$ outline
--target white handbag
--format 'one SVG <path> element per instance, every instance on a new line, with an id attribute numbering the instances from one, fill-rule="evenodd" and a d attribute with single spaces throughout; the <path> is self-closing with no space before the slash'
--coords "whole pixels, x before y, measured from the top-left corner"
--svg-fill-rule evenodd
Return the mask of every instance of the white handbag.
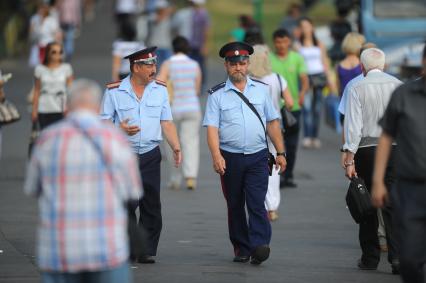
<path id="1" fill-rule="evenodd" d="M 3 125 L 12 123 L 17 121 L 20 119 L 20 115 L 17 109 L 14 104 L 7 100 L 4 100 L 4 101 L 0 103 L 0 125 Z"/>

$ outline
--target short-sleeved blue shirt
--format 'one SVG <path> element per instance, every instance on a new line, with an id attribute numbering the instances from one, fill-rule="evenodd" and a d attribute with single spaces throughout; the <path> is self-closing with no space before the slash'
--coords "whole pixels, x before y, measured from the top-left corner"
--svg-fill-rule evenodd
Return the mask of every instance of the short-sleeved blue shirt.
<path id="1" fill-rule="evenodd" d="M 253 112 L 232 89 L 238 90 L 229 79 L 228 79 L 223 87 L 210 94 L 208 98 L 203 124 L 204 127 L 212 126 L 219 129 L 220 148 L 228 152 L 250 154 L 258 152 L 266 147 L 265 135 L 263 127 L 258 118 Z M 277 119 L 279 119 L 279 115 L 273 106 L 269 92 L 268 86 L 263 83 L 247 78 L 247 83 L 245 88 L 243 94 L 255 107 L 262 119 L 265 126 L 267 122 Z"/>
<path id="2" fill-rule="evenodd" d="M 122 80 L 118 87 L 114 88 L 107 88 L 104 95 L 101 111 L 101 118 L 107 120 L 111 120 L 115 125 L 119 126 L 120 122 L 129 119 L 129 124 L 139 126 L 140 130 L 138 133 L 132 136 L 126 135 L 135 153 L 142 154 L 147 152 L 159 145 L 162 139 L 161 128 L 160 122 L 166 120 L 172 120 L 172 115 L 168 99 L 168 93 L 166 87 L 154 81 L 150 82 L 145 89 L 142 98 L 138 99 L 134 92 L 130 82 L 130 75 Z"/>

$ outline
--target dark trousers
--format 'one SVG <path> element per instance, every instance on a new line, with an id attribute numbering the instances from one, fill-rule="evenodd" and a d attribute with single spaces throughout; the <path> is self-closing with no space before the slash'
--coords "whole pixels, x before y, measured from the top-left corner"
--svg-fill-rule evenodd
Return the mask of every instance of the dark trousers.
<path id="1" fill-rule="evenodd" d="M 60 120 L 64 117 L 63 113 L 39 113 L 38 116 L 38 121 L 40 129 L 41 130 Z"/>
<path id="2" fill-rule="evenodd" d="M 359 224 L 359 240 L 362 251 L 362 262 L 369 266 L 377 266 L 380 260 L 380 252 L 378 234 L 378 225 L 379 225 L 377 213 L 374 213 L 366 218 L 365 221 Z M 365 182 L 366 187 L 371 193 L 375 154 L 376 147 L 365 147 L 363 148 L 359 148 L 354 159 L 357 172 L 359 177 L 361 177 Z M 392 208 L 392 204 L 388 203 L 382 210 L 382 213 L 385 226 L 386 238 L 389 249 L 388 256 L 389 264 L 393 260 L 399 258 L 399 242 L 393 231 L 392 218 L 393 213 Z M 393 158 L 395 149 L 393 146 L 391 155 L 386 169 L 385 182 L 386 187 L 390 189 L 392 188 L 394 181 L 394 165 Z"/>
<path id="3" fill-rule="evenodd" d="M 141 176 L 144 194 L 141 200 L 139 200 L 139 206 L 140 214 L 139 223 L 145 230 L 147 234 L 147 251 L 148 255 L 155 256 L 157 252 L 157 249 L 162 228 L 161 202 L 160 201 L 160 181 L 161 173 L 160 171 L 161 155 L 159 147 L 158 147 L 144 154 L 138 155 L 139 168 Z M 134 210 L 130 213 L 130 217 L 136 220 L 136 216 Z"/>
<path id="4" fill-rule="evenodd" d="M 300 121 L 301 111 L 299 110 L 297 111 L 292 111 L 293 116 L 296 118 L 297 122 L 291 129 L 286 131 L 284 134 L 284 140 L 286 149 L 287 159 L 286 157 L 287 163 L 286 169 L 284 173 L 284 178 L 289 179 L 293 179 L 293 171 L 295 166 L 297 149 L 298 147 L 299 136 L 300 126 Z"/>
<path id="5" fill-rule="evenodd" d="M 426 282 L 425 273 L 424 269 L 426 264 L 426 181 L 420 182 L 405 180 L 397 180 L 392 196 L 395 212 L 394 223 L 399 229 L 398 233 L 400 241 L 400 269 L 402 278 L 405 283 L 422 283 Z"/>
<path id="6" fill-rule="evenodd" d="M 240 154 L 221 151 L 226 163 L 225 173 L 221 178 L 222 187 L 223 193 L 227 203 L 228 211 L 228 224 L 230 240 L 233 245 L 235 255 L 250 255 L 255 247 L 262 245 L 268 245 L 271 238 L 271 229 L 264 203 L 268 185 L 267 149 L 251 154 Z M 247 219 L 245 205 L 247 205 L 248 217 L 248 222 Z"/>

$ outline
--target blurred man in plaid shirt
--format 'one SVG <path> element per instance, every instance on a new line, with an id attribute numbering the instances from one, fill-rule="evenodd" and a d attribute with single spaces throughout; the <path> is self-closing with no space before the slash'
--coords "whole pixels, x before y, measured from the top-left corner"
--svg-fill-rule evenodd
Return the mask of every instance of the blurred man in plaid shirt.
<path id="1" fill-rule="evenodd" d="M 39 199 L 39 214 L 40 220 L 38 230 L 37 255 L 38 264 L 42 272 L 42 282 L 132 282 L 127 261 L 129 257 L 126 204 L 132 200 L 138 200 L 142 195 L 140 179 L 136 159 L 125 137 L 113 125 L 100 121 L 98 114 L 101 96 L 101 91 L 98 85 L 88 80 L 80 80 L 73 83 L 69 90 L 68 107 L 69 113 L 66 118 L 43 131 L 36 144 L 29 165 L 25 187 L 25 192 Z"/>

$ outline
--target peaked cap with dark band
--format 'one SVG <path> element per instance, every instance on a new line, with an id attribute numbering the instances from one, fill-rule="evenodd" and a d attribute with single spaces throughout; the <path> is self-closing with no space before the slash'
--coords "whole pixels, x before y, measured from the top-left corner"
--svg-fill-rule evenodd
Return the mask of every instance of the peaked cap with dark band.
<path id="1" fill-rule="evenodd" d="M 254 53 L 252 52 L 254 51 L 252 46 L 244 42 L 231 42 L 226 44 L 221 48 L 219 52 L 219 56 L 223 58 L 227 61 L 236 62 L 244 60 L 250 57 L 248 56 Z"/>
<path id="2" fill-rule="evenodd" d="M 155 64 L 157 56 L 156 57 L 155 50 L 158 48 L 156 46 L 150 47 L 138 51 L 128 55 L 123 59 L 129 59 L 130 63 L 134 63 L 151 64 Z"/>

